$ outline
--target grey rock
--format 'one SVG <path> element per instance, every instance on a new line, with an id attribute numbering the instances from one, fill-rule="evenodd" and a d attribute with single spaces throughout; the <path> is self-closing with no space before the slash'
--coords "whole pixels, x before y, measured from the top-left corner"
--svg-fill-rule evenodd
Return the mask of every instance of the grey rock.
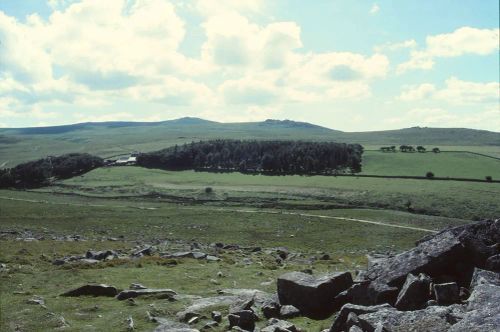
<path id="1" fill-rule="evenodd" d="M 301 311 L 292 305 L 284 305 L 280 307 L 279 316 L 279 318 L 289 319 L 291 318 L 300 317 L 301 315 Z"/>
<path id="2" fill-rule="evenodd" d="M 228 315 L 229 325 L 230 328 L 234 326 L 236 326 L 248 331 L 253 331 L 255 328 L 255 323 L 258 319 L 258 318 L 252 310 L 243 310 L 241 311 L 232 313 Z"/>
<path id="3" fill-rule="evenodd" d="M 45 301 L 43 297 L 38 296 L 34 296 L 26 301 L 27 304 L 40 305 L 44 305 L 45 303 Z"/>
<path id="4" fill-rule="evenodd" d="M 430 288 L 431 278 L 424 274 L 421 274 L 417 277 L 412 274 L 408 274 L 407 278 L 398 296 L 396 301 L 395 306 L 398 310 L 415 310 L 420 309 L 424 307 L 426 302 L 430 299 Z"/>
<path id="5" fill-rule="evenodd" d="M 436 234 L 428 236 L 417 242 L 417 247 L 397 255 L 380 261 L 369 267 L 363 277 L 369 280 L 375 280 L 392 286 L 401 287 L 409 273 L 416 275 L 420 273 L 425 273 L 438 283 L 456 281 L 460 286 L 465 286 L 469 283 L 474 267 L 481 267 L 485 265 L 487 259 L 498 252 L 498 246 L 494 245 L 500 242 L 500 220 L 485 221 L 444 230 Z"/>
<path id="6" fill-rule="evenodd" d="M 211 313 L 211 317 L 215 322 L 220 323 L 222 320 L 222 316 L 221 312 L 217 311 L 212 311 Z"/>
<path id="7" fill-rule="evenodd" d="M 263 314 L 265 318 L 276 318 L 280 317 L 280 311 L 281 305 L 277 302 L 279 301 L 271 300 L 263 304 L 262 308 L 261 309 Z"/>
<path id="8" fill-rule="evenodd" d="M 365 332 L 359 327 L 354 325 L 350 327 L 349 332 Z"/>
<path id="9" fill-rule="evenodd" d="M 338 294 L 334 299 L 334 309 L 337 310 L 341 308 L 344 304 L 349 303 L 367 306 L 385 303 L 394 304 L 398 295 L 399 291 L 397 287 L 392 287 L 377 281 L 363 281 L 354 283 L 350 288 Z"/>
<path id="10" fill-rule="evenodd" d="M 201 252 L 193 251 L 189 251 L 187 252 L 178 252 L 170 254 L 163 255 L 162 257 L 165 258 L 187 258 L 198 259 L 202 259 L 207 257 L 207 254 Z"/>
<path id="11" fill-rule="evenodd" d="M 459 297 L 459 288 L 456 282 L 451 282 L 453 283 L 433 284 L 434 295 L 436 300 L 439 305 L 448 305 L 459 302 L 460 298 Z"/>
<path id="12" fill-rule="evenodd" d="M 118 301 L 119 300 L 125 300 L 131 298 L 135 298 L 141 296 L 154 296 L 158 298 L 163 298 L 172 299 L 174 295 L 178 294 L 174 291 L 170 289 L 131 289 L 129 290 L 124 290 L 120 292 L 117 296 Z"/>
<path id="13" fill-rule="evenodd" d="M 485 269 L 493 271 L 498 272 L 500 273 L 500 254 L 496 254 L 488 258 L 485 263 Z"/>
<path id="14" fill-rule="evenodd" d="M 466 311 L 461 320 L 460 320 L 450 328 L 449 332 L 461 332 L 466 331 L 471 332 L 498 331 L 500 324 L 500 286 L 492 284 L 485 283 L 477 285 L 468 300 Z"/>
<path id="15" fill-rule="evenodd" d="M 469 290 L 472 291 L 479 285 L 484 284 L 491 284 L 495 285 L 500 286 L 500 274 L 495 272 L 483 270 L 482 269 L 476 268 L 474 271 L 471 281 L 470 285 Z"/>
<path id="16" fill-rule="evenodd" d="M 108 259 L 108 257 L 111 257 L 112 258 L 117 256 L 116 252 L 112 251 L 113 250 L 100 251 L 96 251 L 88 250 L 86 254 L 86 258 L 88 259 L 99 260 L 97 261 Z"/>
<path id="17" fill-rule="evenodd" d="M 383 309 L 375 312 L 363 314 L 358 316 L 360 326 L 362 330 L 372 332 L 378 329 L 383 331 L 384 329 L 393 332 L 404 332 L 408 331 L 423 332 L 438 332 L 447 331 L 459 318 L 463 314 L 463 310 L 462 306 L 457 305 L 447 307 L 433 306 L 422 310 L 410 311 L 399 311 L 391 309 Z"/>
<path id="18" fill-rule="evenodd" d="M 215 321 L 208 321 L 210 322 L 206 322 L 202 328 L 202 330 L 210 330 L 214 329 L 219 326 L 219 322 Z"/>
<path id="19" fill-rule="evenodd" d="M 208 255 L 205 257 L 207 261 L 212 262 L 217 262 L 222 260 L 218 257 L 210 255 Z"/>
<path id="20" fill-rule="evenodd" d="M 347 327 L 347 322 L 349 314 L 353 313 L 358 316 L 362 314 L 371 313 L 376 312 L 382 310 L 394 310 L 396 309 L 387 304 L 372 306 L 365 306 L 350 304 L 345 304 L 341 309 L 333 323 L 329 331 L 332 332 L 339 332 L 347 330 L 350 327 Z"/>
<path id="21" fill-rule="evenodd" d="M 60 295 L 63 296 L 73 297 L 82 296 L 102 296 L 113 297 L 117 295 L 119 291 L 115 287 L 104 284 L 88 284 L 66 292 Z"/>
<path id="22" fill-rule="evenodd" d="M 261 332 L 297 332 L 298 330 L 295 325 L 289 322 L 283 320 L 275 319 L 277 318 L 272 318 L 267 321 L 267 326 L 261 329 Z"/>
<path id="23" fill-rule="evenodd" d="M 181 323 L 171 321 L 167 319 L 161 318 L 163 319 L 158 319 L 158 322 L 161 322 L 159 326 L 153 331 L 155 332 L 199 332 L 199 330 L 190 328 L 188 325 Z"/>
<path id="24" fill-rule="evenodd" d="M 334 297 L 351 286 L 353 282 L 351 274 L 347 272 L 330 274 L 319 278 L 300 272 L 290 272 L 279 277 L 277 283 L 279 302 L 285 305 L 292 305 L 299 309 L 303 315 L 313 319 L 324 319 L 330 316 L 335 310 L 333 301 Z"/>
<path id="25" fill-rule="evenodd" d="M 129 289 L 135 289 L 133 290 L 142 289 L 146 289 L 148 288 L 139 283 L 132 283 L 129 287 Z"/>
<path id="26" fill-rule="evenodd" d="M 254 304 L 254 299 L 252 298 L 242 298 L 237 300 L 230 305 L 229 312 L 230 313 L 238 312 L 247 310 L 251 310 L 251 309 Z"/>

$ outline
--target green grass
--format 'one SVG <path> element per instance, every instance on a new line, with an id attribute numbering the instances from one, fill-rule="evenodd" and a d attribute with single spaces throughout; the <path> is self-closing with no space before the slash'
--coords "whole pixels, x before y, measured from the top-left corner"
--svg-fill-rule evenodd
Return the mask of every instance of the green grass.
<path id="1" fill-rule="evenodd" d="M 485 176 L 491 176 L 495 179 L 500 179 L 500 160 L 464 152 L 420 153 L 387 153 L 376 151 L 366 151 L 363 156 L 363 170 L 361 174 L 374 175 L 424 176 L 428 171 L 432 171 L 436 177 L 450 177 L 480 179 L 485 179 Z"/>
<path id="2" fill-rule="evenodd" d="M 58 186 L 42 189 L 44 191 L 111 197 L 147 195 L 153 193 L 167 195 L 181 199 L 202 200 L 210 200 L 227 203 L 233 200 L 245 204 L 274 204 L 278 206 L 285 203 L 302 205 L 335 205 L 355 207 L 375 207 L 396 210 L 406 210 L 408 201 L 418 213 L 470 219 L 485 218 L 494 218 L 500 214 L 500 209 L 497 198 L 500 194 L 500 185 L 493 183 L 478 183 L 430 180 L 392 179 L 319 176 L 280 176 L 246 175 L 238 173 L 227 173 L 223 174 L 187 171 L 175 172 L 152 170 L 137 167 L 100 168 L 80 177 L 64 181 Z M 214 189 L 214 195 L 204 195 L 204 189 L 207 185 Z"/>
<path id="3" fill-rule="evenodd" d="M 138 282 L 154 288 L 171 288 L 179 293 L 206 297 L 216 295 L 219 288 L 251 288 L 271 292 L 275 291 L 275 278 L 288 271 L 311 268 L 318 274 L 328 271 L 354 271 L 366 265 L 365 254 L 372 251 L 402 250 L 413 246 L 414 241 L 429 233 L 424 232 L 348 221 L 290 215 L 277 210 L 265 209 L 255 214 L 236 213 L 228 206 L 219 211 L 217 207 L 169 204 L 162 201 L 79 197 L 44 193 L 2 190 L 0 196 L 8 199 L 0 199 L 0 230 L 31 231 L 35 236 L 44 235 L 44 240 L 32 242 L 18 241 L 11 239 L 0 239 L 0 262 L 7 264 L 10 272 L 0 272 L 0 330 L 5 331 L 52 331 L 60 326 L 59 316 L 65 317 L 71 331 L 124 331 L 126 317 L 133 316 L 138 331 L 151 331 L 156 325 L 146 319 L 146 310 L 170 318 L 189 304 L 186 299 L 175 302 L 151 298 L 139 298 L 135 307 L 114 299 L 85 297 L 67 298 L 57 296 L 65 291 L 90 282 L 105 283 L 126 289 L 131 282 Z M 278 266 L 272 257 L 263 252 L 250 254 L 254 264 L 247 266 L 239 263 L 244 257 L 238 252 L 225 252 L 221 262 L 206 263 L 189 259 L 178 260 L 179 264 L 174 266 L 166 265 L 166 260 L 155 257 L 129 261 L 111 261 L 86 268 L 82 266 L 60 267 L 50 264 L 54 258 L 85 253 L 89 249 L 101 250 L 106 249 L 129 251 L 138 243 L 157 243 L 168 252 L 180 242 L 187 243 L 194 241 L 205 244 L 219 242 L 268 248 L 282 245 L 309 258 L 324 252 L 331 254 L 332 260 L 309 263 L 287 263 L 283 266 Z M 322 214 L 383 221 L 388 223 L 434 229 L 463 224 L 466 220 L 423 216 L 386 210 L 338 209 L 325 211 L 306 211 L 310 214 Z M 307 331 L 319 331 L 331 325 L 331 318 L 320 322 L 299 318 L 291 320 Z M 69 242 L 51 240 L 52 235 L 81 234 L 87 241 Z M 45 298 L 47 309 L 26 303 L 34 294 Z M 106 241 L 108 237 L 124 237 L 119 241 Z M 225 278 L 216 278 L 219 271 L 223 272 Z M 209 279 L 217 279 L 220 284 L 214 285 Z M 227 312 L 227 307 L 221 307 L 222 312 Z"/>

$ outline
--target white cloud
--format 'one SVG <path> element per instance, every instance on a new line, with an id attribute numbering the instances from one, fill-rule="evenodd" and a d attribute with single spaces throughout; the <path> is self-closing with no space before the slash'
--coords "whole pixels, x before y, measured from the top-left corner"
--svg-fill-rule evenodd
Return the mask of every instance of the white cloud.
<path id="1" fill-rule="evenodd" d="M 377 14 L 380 10 L 380 8 L 378 4 L 376 3 L 374 3 L 371 8 L 370 10 L 370 14 L 373 15 Z"/>
<path id="2" fill-rule="evenodd" d="M 398 98 L 399 99 L 405 101 L 417 101 L 428 99 L 433 97 L 436 90 L 436 87 L 432 84 L 426 83 L 417 86 L 413 86 L 407 87 L 404 90 Z"/>
<path id="3" fill-rule="evenodd" d="M 451 76 L 445 83 L 445 87 L 441 89 L 437 89 L 433 84 L 427 83 L 416 86 L 412 86 L 406 87 L 398 98 L 403 101 L 411 101 L 434 100 L 443 101 L 449 104 L 457 105 L 480 104 L 497 104 L 500 100 L 500 83 L 494 82 L 486 82 L 488 83 L 463 81 Z"/>
<path id="4" fill-rule="evenodd" d="M 479 55 L 487 55 L 496 52 L 499 48 L 499 33 L 500 29 L 480 29 L 469 27 L 462 27 L 451 33 L 428 36 L 426 39 L 426 47 L 424 50 L 412 51 L 410 60 L 398 66 L 398 72 L 402 73 L 409 70 L 416 69 L 431 69 L 434 64 L 434 58 L 441 57 L 455 57 L 468 54 Z"/>
<path id="5" fill-rule="evenodd" d="M 406 49 L 414 49 L 417 45 L 416 41 L 414 39 L 410 39 L 402 42 L 394 43 L 387 43 L 380 45 L 375 46 L 374 48 L 375 52 L 380 53 L 385 51 L 389 51 L 392 52 L 401 50 Z"/>
<path id="6" fill-rule="evenodd" d="M 500 128 L 500 111 L 498 108 L 494 109 L 486 109 L 469 114 L 456 113 L 440 108 L 415 108 L 405 112 L 401 112 L 396 118 L 389 118 L 383 122 L 385 123 L 398 126 L 423 126 L 440 127 L 479 128 L 496 131 Z"/>

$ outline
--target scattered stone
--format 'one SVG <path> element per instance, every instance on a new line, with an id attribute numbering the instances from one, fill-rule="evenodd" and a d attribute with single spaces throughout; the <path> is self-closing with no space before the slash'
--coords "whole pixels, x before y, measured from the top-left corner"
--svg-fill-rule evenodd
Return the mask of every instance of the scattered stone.
<path id="1" fill-rule="evenodd" d="M 147 246 L 147 247 L 137 250 L 132 253 L 132 256 L 137 257 L 147 256 L 151 256 L 153 254 L 154 248 L 153 246 Z"/>
<path id="2" fill-rule="evenodd" d="M 222 320 L 222 316 L 221 312 L 217 311 L 212 311 L 211 313 L 211 317 L 215 322 L 220 323 Z"/>
<path id="3" fill-rule="evenodd" d="M 187 252 L 179 252 L 171 254 L 164 255 L 161 257 L 166 258 L 187 258 L 198 259 L 202 259 L 207 257 L 207 254 L 200 252 L 193 251 L 189 251 Z"/>
<path id="4" fill-rule="evenodd" d="M 177 294 L 176 292 L 170 289 L 132 289 L 128 290 L 124 290 L 120 292 L 117 296 L 117 300 L 125 300 L 131 298 L 135 298 L 141 296 L 154 296 L 160 298 L 173 299 L 173 296 Z"/>
<path id="5" fill-rule="evenodd" d="M 146 289 L 148 288 L 139 283 L 132 283 L 129 287 L 129 289 L 134 290 L 142 289 Z"/>
<path id="6" fill-rule="evenodd" d="M 355 325 L 354 325 L 350 327 L 349 332 L 364 332 L 361 328 Z"/>
<path id="7" fill-rule="evenodd" d="M 57 266 L 64 265 L 66 262 L 66 260 L 62 259 L 57 259 L 53 260 L 52 264 Z"/>
<path id="8" fill-rule="evenodd" d="M 109 258 L 112 259 L 116 257 L 117 257 L 117 253 L 111 250 L 101 251 L 96 251 L 88 250 L 85 256 L 87 258 L 85 259 L 90 259 L 99 261 L 101 260 L 105 260 Z"/>
<path id="9" fill-rule="evenodd" d="M 219 323 L 216 321 L 210 321 L 206 323 L 205 324 L 202 329 L 203 330 L 209 330 L 214 329 L 219 326 Z"/>
<path id="10" fill-rule="evenodd" d="M 207 261 L 212 262 L 217 262 L 222 260 L 218 257 L 212 255 L 208 255 L 205 257 Z"/>
<path id="11" fill-rule="evenodd" d="M 459 288 L 456 282 L 451 282 L 453 283 L 434 284 L 433 288 L 434 294 L 436 300 L 439 305 L 448 305 L 459 302 Z"/>
<path id="12" fill-rule="evenodd" d="M 272 318 L 267 321 L 267 326 L 262 329 L 261 328 L 261 332 L 298 332 L 298 330 L 295 325 L 289 322 L 283 320 L 275 319 L 277 318 Z"/>
<path id="13" fill-rule="evenodd" d="M 278 302 L 274 300 L 267 301 L 269 302 L 264 303 L 261 309 L 263 314 L 265 318 L 269 319 L 270 318 L 276 318 L 280 317 L 280 310 L 281 306 Z M 294 307 L 297 311 L 299 310 Z"/>
<path id="14" fill-rule="evenodd" d="M 277 283 L 279 302 L 285 305 L 292 305 L 299 309 L 303 315 L 313 319 L 324 319 L 330 316 L 335 310 L 333 301 L 334 297 L 351 286 L 353 282 L 351 274 L 347 272 L 332 274 L 318 278 L 312 276 L 301 272 L 290 272 L 279 277 Z"/>
<path id="15" fill-rule="evenodd" d="M 431 278 L 424 274 L 421 274 L 417 277 L 412 274 L 408 274 L 406 281 L 401 290 L 397 298 L 395 305 L 396 308 L 403 311 L 408 310 L 415 310 L 423 308 L 430 297 L 430 288 Z"/>
<path id="16" fill-rule="evenodd" d="M 292 305 L 284 305 L 280 307 L 280 312 L 279 316 L 280 318 L 289 319 L 302 316 L 301 315 L 301 311 L 294 306 Z"/>
<path id="17" fill-rule="evenodd" d="M 104 284 L 88 284 L 67 292 L 60 295 L 63 296 L 75 297 L 80 296 L 102 296 L 113 297 L 117 295 L 119 291 L 115 287 Z"/>
<path id="18" fill-rule="evenodd" d="M 228 315 L 229 325 L 230 329 L 231 327 L 236 326 L 245 330 L 249 331 L 253 331 L 255 328 L 255 323 L 258 319 L 258 318 L 252 310 L 243 310 L 238 312 L 234 312 Z"/>
<path id="19" fill-rule="evenodd" d="M 130 331 L 134 330 L 135 329 L 134 325 L 134 321 L 132 317 L 130 315 L 127 319 L 127 330 Z"/>
<path id="20" fill-rule="evenodd" d="M 45 301 L 43 297 L 38 296 L 34 296 L 26 301 L 27 304 L 40 305 L 44 305 L 45 303 Z"/>
<path id="21" fill-rule="evenodd" d="M 192 325 L 198 323 L 200 321 L 200 317 L 199 316 L 195 316 L 193 317 L 190 319 L 189 319 L 187 323 L 189 324 L 187 325 Z"/>

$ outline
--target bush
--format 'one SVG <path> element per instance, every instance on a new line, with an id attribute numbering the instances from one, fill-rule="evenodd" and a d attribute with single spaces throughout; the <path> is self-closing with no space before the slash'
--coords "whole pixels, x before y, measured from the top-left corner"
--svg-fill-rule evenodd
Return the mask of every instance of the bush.
<path id="1" fill-rule="evenodd" d="M 493 181 L 492 176 L 486 176 L 485 178 L 487 182 L 492 182 Z"/>
<path id="2" fill-rule="evenodd" d="M 435 176 L 434 173 L 429 171 L 429 172 L 426 173 L 426 177 L 429 179 L 435 178 L 433 177 Z"/>
<path id="3" fill-rule="evenodd" d="M 213 192 L 213 188 L 211 187 L 206 187 L 205 189 L 205 193 L 208 194 L 214 193 Z"/>

